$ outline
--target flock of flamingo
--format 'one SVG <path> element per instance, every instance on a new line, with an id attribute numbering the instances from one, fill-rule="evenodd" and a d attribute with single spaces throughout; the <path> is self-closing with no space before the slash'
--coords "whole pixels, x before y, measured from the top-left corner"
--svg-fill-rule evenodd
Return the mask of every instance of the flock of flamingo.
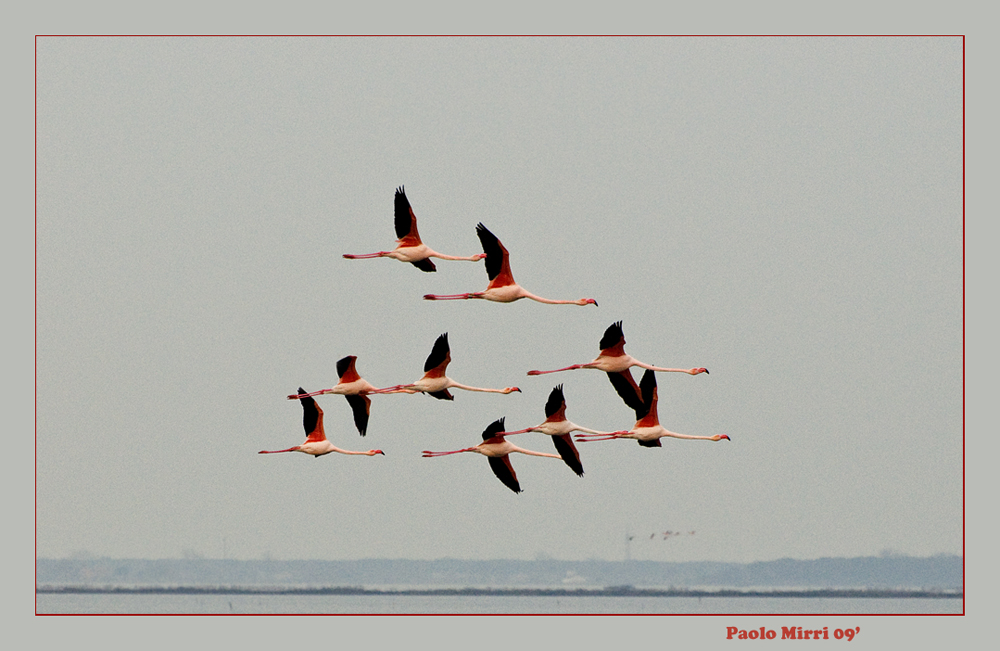
<path id="1" fill-rule="evenodd" d="M 562 459 L 578 476 L 583 476 L 584 469 L 570 433 L 575 432 L 577 442 L 632 439 L 645 447 L 661 447 L 660 439 L 666 437 L 715 441 L 731 439 L 728 435 L 694 436 L 669 431 L 659 424 L 655 372 L 678 372 L 696 375 L 709 372 L 706 368 L 681 369 L 658 367 L 639 361 L 624 352 L 625 340 L 620 320 L 607 328 L 599 343 L 600 353 L 593 361 L 547 371 L 532 370 L 526 374 L 533 376 L 579 369 L 593 369 L 605 372 L 618 395 L 636 414 L 636 424 L 629 430 L 605 432 L 579 426 L 567 419 L 563 383 L 553 387 L 545 404 L 545 420 L 537 426 L 505 432 L 503 417 L 494 421 L 482 432 L 482 442 L 475 446 L 443 452 L 423 451 L 424 458 L 472 452 L 486 456 L 496 478 L 517 494 L 521 488 L 508 456 L 513 453 Z M 286 398 L 301 401 L 306 441 L 299 445 L 281 450 L 261 450 L 259 455 L 297 451 L 317 457 L 331 453 L 372 456 L 384 454 L 383 450 L 353 451 L 338 448 L 327 440 L 323 424 L 323 411 L 313 397 L 326 394 L 343 395 L 351 408 L 355 425 L 361 437 L 366 435 L 371 405 L 370 394 L 425 393 L 440 400 L 454 400 L 449 389 L 507 394 L 521 391 L 517 386 L 498 389 L 472 387 L 454 381 L 445 374 L 451 358 L 448 336 L 446 332 L 437 338 L 425 362 L 423 376 L 413 383 L 377 388 L 363 379 L 356 370 L 356 356 L 346 356 L 337 362 L 338 383 L 331 388 L 310 393 L 301 388 Z M 508 251 L 496 236 L 481 223 L 475 227 L 484 253 L 465 257 L 440 254 L 423 244 L 418 233 L 416 219 L 403 188 L 396 189 L 394 218 L 398 246 L 393 250 L 359 255 L 343 254 L 347 260 L 386 257 L 410 263 L 425 272 L 437 271 L 431 258 L 475 262 L 484 259 L 489 283 L 484 291 L 450 295 L 424 295 L 424 300 L 450 300 L 479 299 L 507 303 L 526 298 L 549 304 L 598 305 L 594 299 L 558 300 L 543 298 L 528 292 L 514 281 L 510 268 Z M 513 445 L 506 437 L 535 431 L 550 436 L 558 454 L 533 451 Z M 632 366 L 645 369 L 638 385 L 630 370 Z"/>

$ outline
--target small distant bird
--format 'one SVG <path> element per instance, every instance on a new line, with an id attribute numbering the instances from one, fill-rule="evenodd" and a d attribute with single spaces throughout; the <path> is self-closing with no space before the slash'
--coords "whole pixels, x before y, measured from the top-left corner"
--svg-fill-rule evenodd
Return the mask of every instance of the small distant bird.
<path id="1" fill-rule="evenodd" d="M 495 235 L 488 230 L 483 224 L 479 223 L 476 229 L 486 255 L 486 268 L 490 282 L 486 291 L 451 295 L 438 295 L 428 294 L 422 297 L 426 300 L 484 299 L 497 302 L 508 303 L 525 297 L 542 303 L 555 304 L 597 305 L 596 299 L 584 298 L 573 300 L 556 300 L 539 297 L 525 290 L 514 281 L 510 268 L 508 252 Z"/>
<path id="2" fill-rule="evenodd" d="M 352 411 L 355 424 L 361 436 L 365 436 L 369 420 L 371 400 L 365 395 L 377 389 L 361 377 L 355 369 L 356 356 L 350 355 L 339 360 L 336 364 L 339 382 L 332 388 L 301 395 L 295 394 L 286 397 L 290 400 L 326 394 L 344 395 Z"/>
<path id="3" fill-rule="evenodd" d="M 551 390 L 545 406 L 546 420 L 540 425 L 520 430 L 502 433 L 508 435 L 530 432 L 538 432 L 551 436 L 556 449 L 563 460 L 577 475 L 583 476 L 584 472 L 578 451 L 573 443 L 570 433 L 574 431 L 578 431 L 609 436 L 610 432 L 603 432 L 582 427 L 567 420 L 565 415 L 566 407 L 562 383 Z"/>
<path id="4" fill-rule="evenodd" d="M 385 453 L 381 450 L 375 449 L 364 452 L 343 450 L 332 445 L 326 438 L 323 423 L 323 412 L 312 397 L 306 396 L 300 399 L 303 409 L 303 423 L 307 438 L 303 444 L 286 449 L 270 451 L 262 450 L 258 454 L 265 454 L 297 451 L 312 455 L 317 458 L 323 455 L 333 452 L 350 455 L 361 455 L 372 456 Z M 301 386 L 298 390 L 298 395 L 307 394 Z"/>
<path id="5" fill-rule="evenodd" d="M 607 328 L 599 344 L 601 350 L 599 356 L 589 363 L 577 364 L 564 368 L 547 371 L 532 370 L 526 373 L 530 376 L 580 369 L 594 369 L 606 372 L 610 381 L 627 406 L 636 411 L 638 420 L 639 412 L 644 410 L 639 388 L 630 371 L 630 367 L 635 366 L 654 371 L 667 372 L 681 372 L 693 375 L 709 372 L 704 367 L 684 369 L 656 367 L 639 361 L 624 352 L 625 339 L 622 328 L 622 321 L 617 321 Z"/>
<path id="6" fill-rule="evenodd" d="M 652 370 L 645 370 L 640 386 L 644 410 L 631 430 L 613 432 L 606 435 L 581 434 L 576 435 L 576 440 L 582 442 L 608 440 L 624 438 L 637 440 L 638 444 L 645 447 L 661 447 L 660 439 L 664 437 L 718 441 L 722 439 L 731 440 L 729 436 L 724 434 L 719 434 L 711 436 L 697 436 L 681 434 L 667 430 L 660 425 L 658 420 L 657 405 L 658 396 L 655 375 Z"/>
<path id="7" fill-rule="evenodd" d="M 451 388 L 462 389 L 467 391 L 488 392 L 507 394 L 520 391 L 519 387 L 508 387 L 501 389 L 478 388 L 460 384 L 452 380 L 445 375 L 447 367 L 451 360 L 447 332 L 437 338 L 430 354 L 427 358 L 424 367 L 425 375 L 412 384 L 394 386 L 376 390 L 370 393 L 426 393 L 438 399 L 453 400 L 453 395 L 447 390 Z"/>
<path id="8" fill-rule="evenodd" d="M 344 254 L 343 257 L 349 259 L 359 259 L 383 257 L 387 257 L 410 263 L 425 272 L 436 272 L 436 265 L 429 259 L 433 257 L 445 260 L 478 261 L 487 256 L 480 254 L 467 257 L 451 256 L 438 253 L 423 244 L 418 233 L 416 218 L 405 194 L 404 188 L 401 186 L 396 190 L 394 215 L 398 246 L 393 251 L 381 251 L 370 254 Z"/>
<path id="9" fill-rule="evenodd" d="M 475 446 L 452 451 L 439 452 L 423 451 L 422 457 L 427 458 L 467 452 L 474 452 L 486 456 L 495 475 L 502 483 L 516 493 L 522 492 L 514 470 L 511 465 L 508 455 L 512 453 L 520 453 L 528 455 L 555 458 L 561 458 L 557 455 L 532 451 L 518 447 L 505 440 L 503 433 L 504 425 L 504 418 L 500 418 L 489 425 L 482 434 L 483 442 Z"/>

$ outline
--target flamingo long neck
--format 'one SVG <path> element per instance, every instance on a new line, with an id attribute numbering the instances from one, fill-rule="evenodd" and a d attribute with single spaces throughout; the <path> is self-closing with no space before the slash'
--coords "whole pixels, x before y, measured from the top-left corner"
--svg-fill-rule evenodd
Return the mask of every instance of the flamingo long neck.
<path id="1" fill-rule="evenodd" d="M 685 369 L 669 368 L 659 367 L 653 366 L 639 361 L 632 358 L 633 365 L 646 369 L 661 372 L 675 372 L 690 373 L 690 369 Z"/>
<path id="2" fill-rule="evenodd" d="M 442 254 L 432 251 L 428 257 L 434 257 L 445 260 L 466 261 L 472 261 L 474 262 L 480 260 L 483 256 L 478 255 L 465 257 L 459 256 L 453 256 Z"/>
<path id="3" fill-rule="evenodd" d="M 535 295 L 522 288 L 521 287 L 522 297 L 531 299 L 541 303 L 550 304 L 584 304 L 577 300 L 567 300 L 549 299 Z"/>
<path id="4" fill-rule="evenodd" d="M 665 435 L 670 437 L 684 439 L 712 440 L 716 440 L 714 436 L 705 436 L 689 435 L 672 432 L 664 429 Z"/>
<path id="5" fill-rule="evenodd" d="M 528 450 L 511 445 L 511 448 L 507 454 L 515 452 L 527 455 L 534 456 L 547 457 L 561 459 L 560 455 L 539 452 Z"/>
<path id="6" fill-rule="evenodd" d="M 503 389 L 494 389 L 473 387 L 457 383 L 450 379 L 447 388 L 455 388 L 470 391 L 500 393 L 511 393 Z"/>

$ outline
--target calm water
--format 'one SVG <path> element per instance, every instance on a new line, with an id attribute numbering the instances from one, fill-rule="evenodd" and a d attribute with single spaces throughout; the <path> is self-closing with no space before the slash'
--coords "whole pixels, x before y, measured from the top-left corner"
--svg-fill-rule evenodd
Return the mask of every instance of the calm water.
<path id="1" fill-rule="evenodd" d="M 584 614 L 860 614 L 961 614 L 963 599 L 874 599 L 772 598 L 750 597 L 737 598 L 641 597 L 541 597 L 501 596 L 465 597 L 442 596 L 210 595 L 132 595 L 86 594 L 82 595 L 38 594 L 36 605 L 38 614 Z"/>

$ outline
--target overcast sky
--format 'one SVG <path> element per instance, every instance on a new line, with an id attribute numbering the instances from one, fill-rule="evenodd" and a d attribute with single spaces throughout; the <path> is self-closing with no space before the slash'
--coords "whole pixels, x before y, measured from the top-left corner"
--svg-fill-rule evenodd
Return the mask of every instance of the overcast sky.
<path id="1" fill-rule="evenodd" d="M 42 557 L 414 558 L 620 559 L 745 561 L 900 553 L 920 556 L 962 552 L 962 40 L 957 38 L 45 38 L 38 41 L 37 90 L 37 554 Z M 729 434 L 732 442 L 665 440 L 658 450 L 623 441 L 579 444 L 584 478 L 552 459 L 512 456 L 524 493 L 506 490 L 478 454 L 422 459 L 419 452 L 474 446 L 488 423 L 503 415 L 510 430 L 539 424 L 552 386 L 563 382 L 571 421 L 597 430 L 629 429 L 636 420 L 601 372 L 583 370 L 531 378 L 525 372 L 592 360 L 606 326 L 621 319 L 632 356 L 665 367 L 708 366 L 710 375 L 658 374 L 660 421 L 667 429 L 693 435 Z M 329 440 L 347 449 L 382 448 L 384 458 L 256 454 L 302 442 L 301 406 L 284 398 L 300 386 L 312 392 L 336 384 L 335 360 L 357 354 L 360 374 L 378 387 L 417 380 L 435 337 L 448 331 L 455 381 L 484 387 L 520 386 L 511 396 L 458 392 L 451 403 L 420 395 L 374 396 L 367 438 L 358 436 L 342 396 L 321 396 Z M 422 294 L 480 291 L 488 284 L 483 263 L 438 261 L 435 275 L 390 259 L 347 261 L 340 256 L 393 248 L 393 192 L 404 184 L 426 244 L 441 252 L 466 256 L 481 251 L 474 226 L 483 222 L 509 249 L 514 278 L 531 292 L 553 298 L 595 297 L 599 306 L 422 301 Z M 552 452 L 548 437 L 528 433 L 512 439 L 524 448 Z M 668 529 L 696 534 L 662 539 Z"/>

